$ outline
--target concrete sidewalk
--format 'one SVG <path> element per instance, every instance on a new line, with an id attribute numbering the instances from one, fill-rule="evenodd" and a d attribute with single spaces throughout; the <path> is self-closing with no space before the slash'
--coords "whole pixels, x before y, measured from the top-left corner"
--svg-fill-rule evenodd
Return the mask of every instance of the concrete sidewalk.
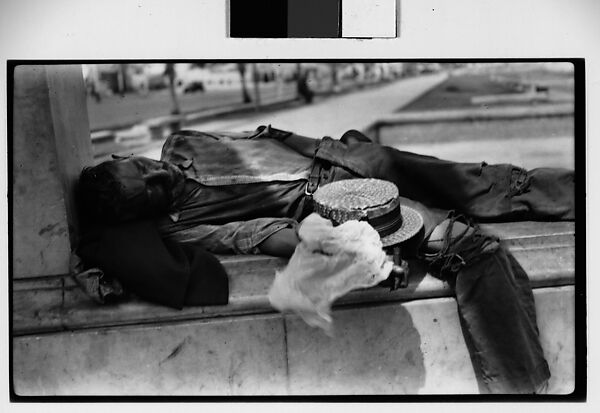
<path id="1" fill-rule="evenodd" d="M 235 119 L 219 119 L 186 126 L 186 129 L 191 129 L 211 131 L 235 131 L 254 130 L 258 125 L 269 124 L 276 128 L 287 130 L 303 135 L 318 138 L 325 136 L 339 137 L 346 131 L 350 129 L 363 129 L 383 115 L 392 113 L 408 104 L 446 79 L 447 73 L 437 73 L 435 74 L 404 79 L 387 85 L 325 99 L 306 106 L 270 113 L 258 113 Z M 157 159 L 160 157 L 160 145 L 139 153 L 139 155 Z"/>

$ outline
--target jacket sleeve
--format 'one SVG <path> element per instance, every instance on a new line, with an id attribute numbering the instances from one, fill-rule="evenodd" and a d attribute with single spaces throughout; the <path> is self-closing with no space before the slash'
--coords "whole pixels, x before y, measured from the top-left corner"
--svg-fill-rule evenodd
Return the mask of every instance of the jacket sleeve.
<path id="1" fill-rule="evenodd" d="M 276 129 L 269 126 L 260 126 L 257 128 L 258 134 L 254 138 L 268 138 L 275 139 L 287 146 L 287 147 L 304 156 L 309 158 L 313 158 L 318 147 L 320 139 L 316 139 L 299 135 L 292 132 Z"/>
<path id="2" fill-rule="evenodd" d="M 253 220 L 232 222 L 221 225 L 197 225 L 187 229 L 181 230 L 166 236 L 166 239 L 182 243 L 193 243 L 199 245 L 209 251 L 214 253 L 223 254 L 231 253 L 240 254 L 260 254 L 258 247 L 262 242 L 275 233 L 285 228 L 297 228 L 297 223 L 295 220 L 286 218 L 259 218 Z"/>

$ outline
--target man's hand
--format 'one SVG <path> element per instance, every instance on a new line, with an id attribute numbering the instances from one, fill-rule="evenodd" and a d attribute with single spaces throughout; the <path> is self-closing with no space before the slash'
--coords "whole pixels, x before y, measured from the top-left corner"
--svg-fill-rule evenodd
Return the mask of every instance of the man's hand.
<path id="1" fill-rule="evenodd" d="M 284 257 L 291 257 L 294 252 L 296 247 L 300 241 L 294 229 L 292 228 L 285 228 L 273 234 L 262 242 L 258 247 L 262 253 L 269 255 Z"/>

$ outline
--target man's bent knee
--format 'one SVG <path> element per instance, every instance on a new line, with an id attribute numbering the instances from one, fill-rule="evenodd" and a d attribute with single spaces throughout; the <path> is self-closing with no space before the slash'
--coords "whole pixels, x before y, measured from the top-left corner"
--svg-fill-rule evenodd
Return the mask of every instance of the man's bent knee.
<path id="1" fill-rule="evenodd" d="M 487 234 L 477 226 L 473 224 L 463 216 L 457 216 L 452 214 L 449 218 L 445 220 L 434 229 L 424 246 L 424 252 L 422 255 L 434 270 L 438 271 L 442 276 L 447 275 L 454 274 L 464 267 L 472 263 L 485 254 L 495 251 L 499 246 L 499 241 L 497 237 Z"/>

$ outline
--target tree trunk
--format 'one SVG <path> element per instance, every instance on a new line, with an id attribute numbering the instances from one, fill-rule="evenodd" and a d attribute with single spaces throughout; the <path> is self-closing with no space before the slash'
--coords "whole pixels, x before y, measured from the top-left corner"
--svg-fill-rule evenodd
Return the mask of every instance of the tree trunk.
<path id="1" fill-rule="evenodd" d="M 119 94 L 123 95 L 128 91 L 127 78 L 127 64 L 120 64 L 119 63 L 117 72 L 118 92 Z"/>
<path id="2" fill-rule="evenodd" d="M 296 72 L 295 76 L 296 84 L 297 97 L 300 98 L 302 97 L 302 91 L 301 93 L 302 85 L 301 87 L 302 81 L 301 77 L 302 73 L 302 68 L 301 63 L 296 63 Z"/>
<path id="3" fill-rule="evenodd" d="M 246 71 L 246 64 L 242 63 L 238 63 L 237 66 L 238 70 L 240 74 L 241 81 L 242 97 L 243 103 L 248 103 L 252 101 L 252 100 L 248 91 L 247 88 L 245 75 Z"/>
<path id="4" fill-rule="evenodd" d="M 252 66 L 253 70 L 253 80 L 254 94 L 255 110 L 259 111 L 260 105 L 260 91 L 259 86 L 260 76 L 256 62 L 255 64 L 254 62 Z"/>
<path id="5" fill-rule="evenodd" d="M 331 89 L 334 93 L 339 91 L 339 83 L 338 66 L 335 62 L 330 64 L 331 76 Z"/>

